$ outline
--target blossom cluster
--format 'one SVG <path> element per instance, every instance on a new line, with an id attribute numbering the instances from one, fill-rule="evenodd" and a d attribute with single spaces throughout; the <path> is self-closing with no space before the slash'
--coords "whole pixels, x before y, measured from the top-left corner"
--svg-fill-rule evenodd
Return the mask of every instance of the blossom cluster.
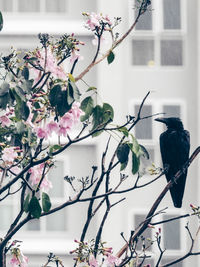
<path id="1" fill-rule="evenodd" d="M 10 265 L 13 267 L 19 267 L 17 266 L 23 267 L 27 267 L 28 265 L 28 258 L 24 255 L 23 254 L 19 248 L 18 247 L 16 248 L 12 248 L 11 251 L 12 257 L 10 261 Z"/>
<path id="2" fill-rule="evenodd" d="M 75 124 L 79 121 L 80 117 L 80 116 L 84 114 L 82 110 L 80 108 L 80 103 L 76 102 L 74 102 L 70 111 L 66 113 L 62 116 L 58 122 L 54 121 L 52 121 L 48 122 L 45 126 L 41 127 L 37 127 L 35 130 L 38 138 L 43 139 L 43 138 L 46 139 L 52 135 L 52 133 L 56 133 L 58 136 L 62 136 L 66 137 L 68 132 L 73 128 Z"/>
<path id="3" fill-rule="evenodd" d="M 113 254 L 112 247 L 105 247 L 104 244 L 106 243 L 100 243 L 98 250 L 97 256 L 94 255 L 94 240 L 92 240 L 88 242 L 82 242 L 77 240 L 73 240 L 78 244 L 78 248 L 70 252 L 72 254 L 76 254 L 75 260 L 80 264 L 82 264 L 78 266 L 82 266 L 83 263 L 85 267 L 113 267 L 120 264 L 121 263 L 121 259 L 114 255 Z"/>
<path id="4" fill-rule="evenodd" d="M 85 12 L 82 14 L 87 17 L 86 25 L 90 28 L 89 29 L 93 31 L 100 27 L 101 27 L 102 24 L 110 26 L 112 26 L 112 23 L 108 15 L 104 16 L 102 14 L 98 14 L 93 12 L 89 13 Z"/>
<path id="5" fill-rule="evenodd" d="M 44 172 L 45 168 L 45 164 L 43 163 L 41 164 L 40 164 L 31 168 L 29 171 L 30 175 L 30 181 L 32 185 L 32 186 L 37 185 L 41 182 L 40 188 L 45 191 L 48 191 L 51 187 L 52 189 L 52 184 L 48 179 L 47 174 L 46 176 Z"/>

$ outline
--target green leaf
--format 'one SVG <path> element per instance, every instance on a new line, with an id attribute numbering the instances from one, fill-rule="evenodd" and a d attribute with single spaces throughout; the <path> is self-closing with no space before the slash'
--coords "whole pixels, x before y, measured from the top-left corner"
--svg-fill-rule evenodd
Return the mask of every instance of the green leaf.
<path id="1" fill-rule="evenodd" d="M 0 32 L 2 30 L 3 26 L 3 18 L 1 10 L 0 12 Z"/>
<path id="2" fill-rule="evenodd" d="M 102 127 L 104 126 L 112 120 L 114 116 L 114 112 L 112 107 L 109 104 L 105 103 L 104 103 L 102 108 L 100 105 L 97 105 L 94 109 L 93 107 L 92 117 L 93 115 L 92 125 L 93 123 L 92 131 L 98 128 L 99 126 Z M 101 131 L 99 131 L 91 135 L 94 137 L 99 135 L 103 132 Z"/>
<path id="3" fill-rule="evenodd" d="M 130 153 L 130 148 L 128 144 L 126 143 L 124 143 L 120 145 L 117 150 L 117 157 L 120 163 L 124 163 L 128 161 L 129 151 Z"/>
<path id="4" fill-rule="evenodd" d="M 29 209 L 28 207 L 30 213 L 34 218 L 38 218 L 39 219 L 41 215 L 41 210 L 42 212 L 40 204 L 38 200 L 34 195 L 30 201 L 29 205 Z"/>
<path id="5" fill-rule="evenodd" d="M 96 92 L 97 88 L 95 87 L 89 87 L 86 92 L 93 91 L 95 90 Z"/>
<path id="6" fill-rule="evenodd" d="M 50 210 L 51 206 L 51 202 L 49 197 L 48 194 L 47 195 L 44 191 L 42 194 L 42 207 L 44 212 L 48 212 Z"/>
<path id="7" fill-rule="evenodd" d="M 128 137 L 129 136 L 129 132 L 127 128 L 125 127 L 120 128 L 118 130 L 119 132 L 123 133 L 124 136 Z"/>
<path id="8" fill-rule="evenodd" d="M 60 149 L 63 147 L 61 146 L 56 144 L 56 145 L 51 146 L 49 150 L 50 155 L 55 151 Z"/>
<path id="9" fill-rule="evenodd" d="M 113 120 L 114 116 L 114 111 L 111 105 L 107 103 L 104 103 L 103 106 L 104 120 L 104 122 L 108 122 L 109 120 Z"/>
<path id="10" fill-rule="evenodd" d="M 34 80 L 32 78 L 31 80 L 27 80 L 23 81 L 22 86 L 21 84 L 21 88 L 23 89 L 23 91 L 29 94 L 32 92 L 32 88 Z"/>
<path id="11" fill-rule="evenodd" d="M 127 161 L 121 164 L 120 171 L 122 171 L 127 167 L 128 161 L 127 159 Z"/>
<path id="12" fill-rule="evenodd" d="M 81 108 L 85 113 L 82 117 L 81 115 L 81 120 L 82 122 L 88 119 L 92 113 L 94 105 L 94 102 L 91 96 L 88 96 L 90 97 L 86 97 L 81 103 L 80 109 Z"/>
<path id="13" fill-rule="evenodd" d="M 26 127 L 22 121 L 18 121 L 16 125 L 16 129 L 18 134 L 21 134 L 25 132 L 25 129 Z"/>
<path id="14" fill-rule="evenodd" d="M 26 103 L 22 101 L 18 101 L 15 107 L 15 115 L 18 120 L 21 120 L 22 119 L 26 121 L 28 119 L 30 112 L 29 108 Z"/>
<path id="15" fill-rule="evenodd" d="M 29 79 L 29 69 L 25 66 L 22 71 L 22 74 L 26 81 L 27 80 Z"/>
<path id="16" fill-rule="evenodd" d="M 108 56 L 107 55 L 107 60 L 108 64 L 110 64 L 114 61 L 115 57 L 115 55 L 111 50 Z"/>
<path id="17" fill-rule="evenodd" d="M 50 90 L 49 99 L 50 102 L 53 107 L 55 107 L 59 115 L 62 116 L 68 111 L 71 109 L 71 104 L 68 103 L 67 98 L 67 91 L 69 90 L 62 90 L 61 86 L 57 84 Z"/>
<path id="18" fill-rule="evenodd" d="M 93 109 L 92 116 L 92 125 L 93 123 L 92 131 L 96 129 L 97 127 L 103 123 L 103 110 L 101 106 L 99 105 L 98 105 Z M 94 137 L 99 135 L 103 132 L 101 131 L 97 132 L 92 135 Z"/>
<path id="19" fill-rule="evenodd" d="M 132 143 L 131 149 L 138 157 L 140 150 L 140 146 L 137 140 L 133 135 L 134 134 L 130 134 L 132 141 L 131 145 Z"/>
<path id="20" fill-rule="evenodd" d="M 74 82 L 70 81 L 68 85 L 69 95 L 72 99 L 72 103 L 73 102 L 75 101 L 73 100 L 78 101 L 80 100 L 80 96 L 81 96 L 80 92 L 78 88 Z M 68 99 L 68 103 L 71 104 L 69 101 Z"/>
<path id="21" fill-rule="evenodd" d="M 75 79 L 71 73 L 69 73 L 69 77 L 70 81 L 73 81 L 71 82 L 75 83 Z"/>
<path id="22" fill-rule="evenodd" d="M 57 84 L 58 85 L 56 85 L 52 88 L 51 89 L 49 95 L 49 99 L 50 103 L 53 107 L 57 105 L 60 97 L 61 96 L 61 92 L 62 90 L 61 86 Z"/>
<path id="23" fill-rule="evenodd" d="M 69 83 L 67 91 L 67 102 L 70 104 L 72 104 L 74 101 L 73 88 L 71 84 L 72 83 Z"/>
<path id="24" fill-rule="evenodd" d="M 4 96 L 0 96 L 0 108 L 2 109 L 6 109 L 7 105 L 8 104 L 10 100 L 10 96 L 9 93 L 5 94 Z"/>
<path id="25" fill-rule="evenodd" d="M 140 164 L 140 160 L 138 156 L 137 158 L 137 156 L 133 151 L 132 153 L 132 174 L 136 174 L 138 172 Z"/>
<path id="26" fill-rule="evenodd" d="M 27 214 L 29 211 L 29 204 L 30 194 L 27 194 L 27 195 L 24 202 L 23 207 L 24 210 Z"/>
<path id="27" fill-rule="evenodd" d="M 16 86 L 14 90 L 15 90 L 15 91 L 21 99 L 22 101 L 26 102 L 26 99 L 25 94 L 21 87 L 17 86 Z"/>
<path id="28" fill-rule="evenodd" d="M 150 160 L 150 158 L 149 154 L 147 150 L 143 145 L 139 144 L 140 148 L 140 152 L 142 156 L 148 160 L 149 158 Z"/>
<path id="29" fill-rule="evenodd" d="M 0 89 L 0 97 L 5 95 L 9 92 L 10 86 L 8 83 L 4 82 L 5 83 L 1 84 Z"/>

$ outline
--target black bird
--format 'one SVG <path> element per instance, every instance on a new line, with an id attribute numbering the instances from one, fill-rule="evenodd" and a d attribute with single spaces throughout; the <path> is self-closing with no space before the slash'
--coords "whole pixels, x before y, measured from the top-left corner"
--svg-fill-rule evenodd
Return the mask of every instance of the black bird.
<path id="1" fill-rule="evenodd" d="M 182 168 L 185 162 L 189 159 L 190 141 L 190 135 L 188 131 L 183 129 L 183 125 L 180 119 L 175 117 L 171 117 L 167 118 L 158 118 L 154 120 L 164 123 L 167 127 L 167 130 L 160 135 L 160 147 L 163 164 L 163 166 L 168 168 L 166 175 L 167 183 L 171 180 L 178 170 Z M 185 186 L 187 174 L 186 170 L 177 181 L 173 185 L 170 189 L 171 196 L 175 207 L 181 208 L 182 202 Z"/>

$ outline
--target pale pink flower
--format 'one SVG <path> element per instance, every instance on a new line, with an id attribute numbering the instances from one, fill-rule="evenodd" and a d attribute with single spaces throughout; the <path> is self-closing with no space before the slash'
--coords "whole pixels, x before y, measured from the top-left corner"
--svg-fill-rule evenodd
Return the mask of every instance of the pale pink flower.
<path id="1" fill-rule="evenodd" d="M 3 151 L 2 154 L 3 152 L 2 158 L 5 162 L 9 162 L 11 163 L 16 159 L 18 155 L 15 149 L 15 147 L 6 147 L 6 149 L 5 147 Z"/>
<path id="2" fill-rule="evenodd" d="M 17 256 L 14 254 L 13 254 L 11 259 L 10 262 L 11 266 L 14 267 L 19 267 L 17 266 L 23 267 L 27 267 L 28 265 L 28 257 L 24 256 L 22 253 L 21 251 L 19 256 Z"/>
<path id="3" fill-rule="evenodd" d="M 67 131 L 68 129 L 60 126 L 58 132 L 58 136 L 62 136 L 62 134 L 65 138 L 67 135 Z"/>
<path id="4" fill-rule="evenodd" d="M 95 27 L 99 27 L 100 25 L 99 21 L 103 18 L 99 15 L 93 12 L 89 15 L 89 18 L 86 23 L 89 27 L 91 30 L 95 30 Z"/>
<path id="5" fill-rule="evenodd" d="M 57 61 L 53 54 L 52 50 L 49 48 L 47 48 L 46 56 L 46 60 L 45 57 L 45 53 L 44 49 L 41 53 L 39 50 L 36 53 L 36 55 L 38 59 L 39 63 L 46 71 L 46 72 L 50 72 L 57 78 L 66 80 L 67 77 L 62 67 L 57 65 Z M 39 80 L 40 76 L 40 71 L 34 69 L 38 77 L 37 76 L 36 81 Z"/>
<path id="6" fill-rule="evenodd" d="M 18 258 L 17 258 L 15 254 L 13 254 L 13 256 L 10 261 L 10 263 L 12 267 L 16 267 L 20 266 L 20 262 Z"/>
<path id="7" fill-rule="evenodd" d="M 46 129 L 39 127 L 35 129 L 37 137 L 40 139 L 44 139 L 42 138 L 47 139 L 48 137 L 48 133 L 47 129 Z"/>
<path id="8" fill-rule="evenodd" d="M 72 64 L 76 61 L 75 60 L 79 59 L 77 60 L 83 60 L 83 55 L 82 57 L 78 51 L 74 49 L 74 51 L 73 49 L 71 55 L 70 59 L 70 63 Z"/>
<path id="9" fill-rule="evenodd" d="M 48 123 L 46 127 L 47 131 L 47 132 L 51 137 L 51 135 L 53 132 L 57 133 L 59 129 L 59 126 L 57 122 L 52 121 Z"/>
<path id="10" fill-rule="evenodd" d="M 95 258 L 94 255 L 91 254 L 89 257 L 89 266 L 92 267 L 98 267 L 99 265 L 98 266 L 98 262 Z"/>
<path id="11" fill-rule="evenodd" d="M 121 263 L 121 259 L 109 253 L 106 258 L 105 261 L 107 267 L 113 267 L 115 265 L 119 265 Z"/>
<path id="12" fill-rule="evenodd" d="M 84 115 L 84 113 L 80 108 L 80 103 L 78 102 L 74 102 L 70 111 L 72 114 L 74 118 L 74 122 L 78 122 L 79 120 L 81 115 Z"/>
<path id="13" fill-rule="evenodd" d="M 40 164 L 31 168 L 29 171 L 30 175 L 30 181 L 32 185 L 38 185 L 42 177 L 44 168 L 44 163 L 43 163 L 41 164 Z M 40 186 L 40 188 L 46 191 L 50 188 L 52 188 L 52 183 L 48 180 L 47 176 L 45 176 Z"/>
<path id="14" fill-rule="evenodd" d="M 63 128 L 71 129 L 72 125 L 73 127 L 74 118 L 72 113 L 68 112 L 64 114 L 61 118 L 59 122 L 59 126 Z"/>
<path id="15" fill-rule="evenodd" d="M 111 27 L 112 23 L 108 15 L 107 14 L 104 18 L 107 23 L 108 23 Z"/>
<path id="16" fill-rule="evenodd" d="M 21 172 L 21 168 L 17 167 L 19 166 L 15 166 L 11 168 L 10 171 L 17 175 L 18 174 Z"/>
<path id="17" fill-rule="evenodd" d="M 3 115 L 4 116 L 0 116 L 0 121 L 2 126 L 4 127 L 5 126 L 9 127 L 11 123 L 11 121 L 7 116 Z"/>

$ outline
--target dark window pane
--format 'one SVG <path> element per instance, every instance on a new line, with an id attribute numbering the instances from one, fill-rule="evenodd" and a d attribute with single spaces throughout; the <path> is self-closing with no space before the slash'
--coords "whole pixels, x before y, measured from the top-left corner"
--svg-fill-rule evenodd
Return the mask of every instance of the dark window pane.
<path id="1" fill-rule="evenodd" d="M 138 30 L 152 30 L 152 13 L 151 11 L 147 11 L 142 15 L 141 15 L 136 25 L 135 29 Z M 136 18 L 138 14 L 138 10 L 136 7 L 135 12 L 135 18 Z"/>
<path id="2" fill-rule="evenodd" d="M 180 0 L 163 0 L 163 21 L 164 29 L 180 29 L 181 27 L 181 18 L 180 13 L 181 15 L 180 4 Z"/>
<path id="3" fill-rule="evenodd" d="M 164 105 L 163 108 L 163 112 L 166 114 L 163 116 L 168 117 L 180 117 L 180 106 L 178 105 Z"/>
<path id="4" fill-rule="evenodd" d="M 176 66 L 183 65 L 183 44 L 182 40 L 162 40 L 161 43 L 161 65 L 166 66 Z"/>
<path id="5" fill-rule="evenodd" d="M 65 0 L 46 0 L 46 12 L 56 12 L 54 13 L 59 12 L 59 13 L 62 12 L 66 12 L 67 1 Z"/>
<path id="6" fill-rule="evenodd" d="M 13 3 L 12 2 L 14 1 L 10 0 L 1 0 L 0 3 L 0 9 L 1 11 L 10 12 L 13 10 Z"/>
<path id="7" fill-rule="evenodd" d="M 163 233 L 164 243 L 164 247 L 169 250 L 179 250 L 181 249 L 180 236 L 180 222 L 179 220 L 176 220 L 163 224 Z M 165 220 L 167 220 L 175 216 L 176 215 L 164 215 L 163 218 Z"/>
<path id="8" fill-rule="evenodd" d="M 132 53 L 133 53 L 132 57 L 132 61 L 133 65 L 148 65 L 150 61 L 153 61 L 154 59 L 154 41 L 152 40 L 133 40 L 132 43 Z"/>
<path id="9" fill-rule="evenodd" d="M 150 118 L 146 120 L 142 120 L 137 123 L 135 127 L 135 134 L 136 138 L 141 139 L 152 139 L 152 118 Z M 141 113 L 141 117 L 148 116 L 152 114 L 152 106 L 150 105 L 144 105 Z M 137 116 L 138 111 L 139 109 L 139 105 L 136 105 L 135 108 L 135 115 Z"/>
<path id="10" fill-rule="evenodd" d="M 142 246 L 145 245 L 146 249 L 148 247 L 147 251 L 151 251 L 152 249 L 150 245 L 151 241 L 150 241 L 152 238 L 152 230 L 149 228 L 147 228 L 139 239 L 137 245 L 137 250 L 142 250 Z M 145 220 L 145 216 L 140 214 L 136 214 L 135 216 L 134 214 L 134 221 L 135 229 Z"/>
<path id="11" fill-rule="evenodd" d="M 40 1 L 38 0 L 19 0 L 18 3 L 18 11 L 21 12 L 39 12 L 40 10 Z"/>

